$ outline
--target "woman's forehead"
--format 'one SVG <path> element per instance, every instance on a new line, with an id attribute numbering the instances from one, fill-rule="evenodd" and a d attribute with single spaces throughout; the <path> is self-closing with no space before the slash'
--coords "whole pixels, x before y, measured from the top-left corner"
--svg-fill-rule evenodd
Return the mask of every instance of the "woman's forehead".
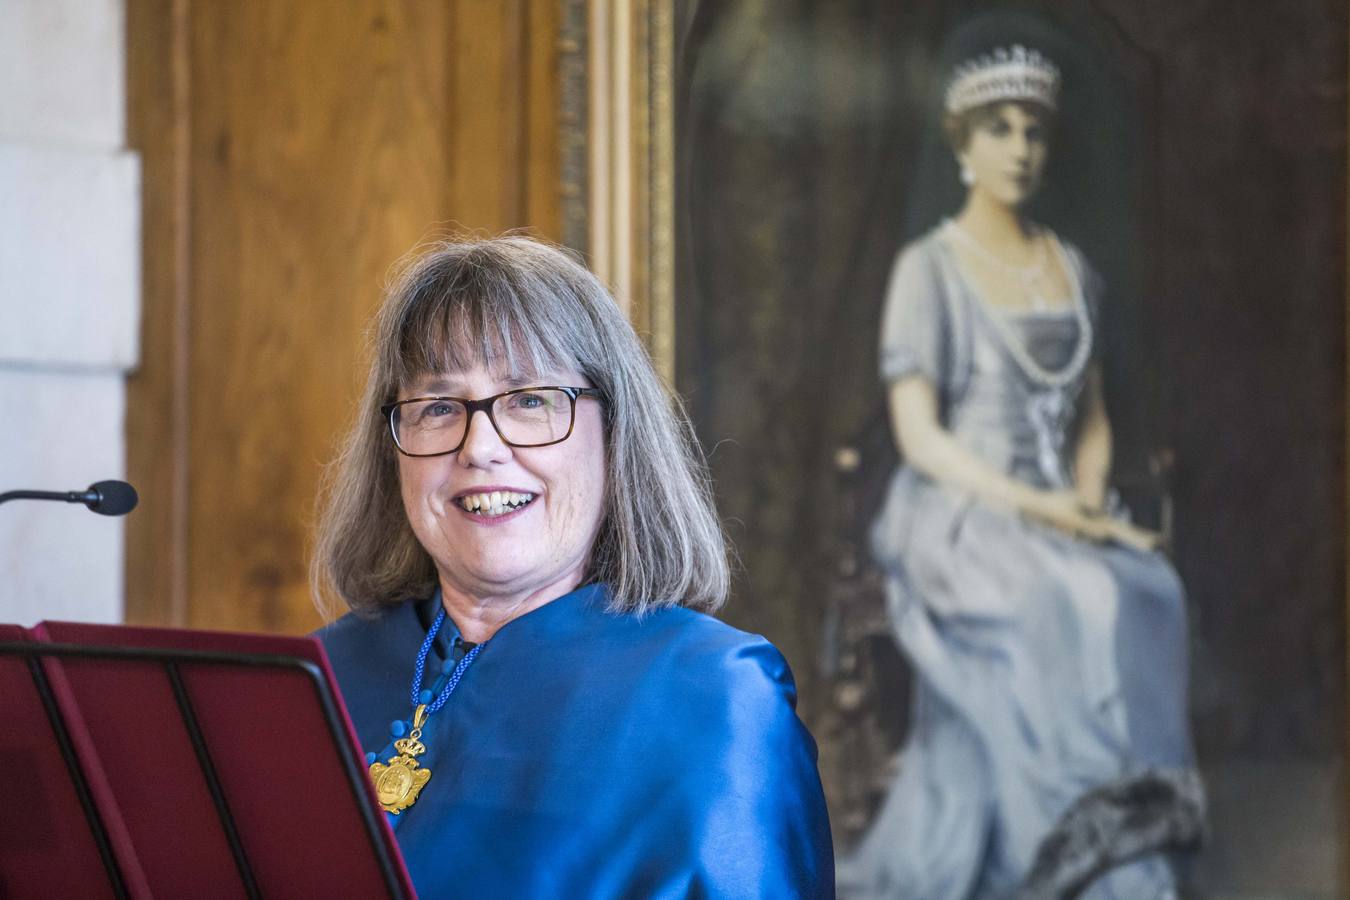
<path id="1" fill-rule="evenodd" d="M 1049 115 L 1049 111 L 1040 105 L 1026 101 L 1009 100 L 998 103 L 990 107 L 987 112 L 988 119 L 1007 118 L 1014 122 L 1030 121 L 1043 122 Z"/>
<path id="2" fill-rule="evenodd" d="M 403 354 L 404 382 L 416 377 L 482 370 L 496 378 L 531 377 L 551 370 L 568 368 L 568 362 L 563 356 L 550 352 L 544 341 L 524 339 L 514 334 L 511 341 L 502 335 L 461 335 L 426 334 L 411 347 L 412 352 Z"/>
<path id="3" fill-rule="evenodd" d="M 405 382 L 404 388 L 413 392 L 455 395 L 468 395 L 486 390 L 496 392 L 540 385 L 585 386 L 579 383 L 581 376 L 576 370 L 564 365 L 540 367 L 511 367 L 502 362 L 496 365 L 474 365 L 421 373 Z"/>

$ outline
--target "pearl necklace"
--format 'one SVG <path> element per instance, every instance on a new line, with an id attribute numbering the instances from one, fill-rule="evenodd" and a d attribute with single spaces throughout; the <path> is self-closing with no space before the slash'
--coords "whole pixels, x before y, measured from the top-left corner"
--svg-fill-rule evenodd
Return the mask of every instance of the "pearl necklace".
<path id="1" fill-rule="evenodd" d="M 1051 371 L 1040 365 L 1029 353 L 1019 335 L 1015 333 L 1005 316 L 992 309 L 969 278 L 963 278 L 1003 344 L 1018 365 L 1031 380 L 1046 388 L 1063 388 L 1078 378 L 1085 367 L 1092 348 L 1093 332 L 1080 280 L 1076 270 L 1069 262 L 1061 244 L 1053 235 L 1047 235 L 1047 240 L 1052 246 L 1070 282 L 1072 306 L 1079 330 L 1078 341 L 1071 359 L 1059 370 Z M 942 231 L 976 250 L 977 254 L 1006 269 L 1014 269 L 996 258 L 976 242 L 974 237 L 953 220 L 948 219 Z M 1049 257 L 1047 251 L 1035 269 L 1043 270 Z M 954 260 L 959 273 L 959 260 Z"/>
<path id="2" fill-rule="evenodd" d="M 1035 287 L 1040 283 L 1046 271 L 1050 257 L 1047 245 L 1043 240 L 1038 243 L 1038 252 L 1034 261 L 1027 266 L 1016 266 L 1006 262 L 984 247 L 975 236 L 953 219 L 948 219 L 948 225 L 952 235 L 984 262 L 999 271 L 1021 282 L 1024 290 L 1029 296 L 1033 311 L 1041 312 L 1047 310 L 1049 305 L 1042 292 Z"/>

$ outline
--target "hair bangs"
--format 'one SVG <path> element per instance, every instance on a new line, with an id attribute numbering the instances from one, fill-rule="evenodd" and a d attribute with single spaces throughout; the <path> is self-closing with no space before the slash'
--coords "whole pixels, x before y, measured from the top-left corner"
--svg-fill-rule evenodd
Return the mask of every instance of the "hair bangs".
<path id="1" fill-rule="evenodd" d="M 500 377 L 527 380 L 577 365 L 572 355 L 560 349 L 574 345 L 567 322 L 557 315 L 556 305 L 525 285 L 519 285 L 488 268 L 466 265 L 454 272 L 438 274 L 442 277 L 425 280 L 411 294 L 394 343 L 400 349 L 391 366 L 395 390 L 430 374 L 463 371 L 479 366 Z"/>

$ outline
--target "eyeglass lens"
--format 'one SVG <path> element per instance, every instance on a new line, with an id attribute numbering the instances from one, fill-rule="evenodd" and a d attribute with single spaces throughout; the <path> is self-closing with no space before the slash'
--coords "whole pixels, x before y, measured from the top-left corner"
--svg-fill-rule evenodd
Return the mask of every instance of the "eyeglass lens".
<path id="1" fill-rule="evenodd" d="M 562 440 L 572 427 L 573 400 L 565 391 L 552 389 L 540 389 L 506 394 L 493 401 L 491 417 L 500 436 L 506 443 L 517 446 L 550 444 Z M 449 399 L 431 399 L 399 405 L 393 413 L 393 425 L 398 444 L 407 454 L 422 455 L 452 452 L 464 439 L 470 417 L 464 403 Z"/>

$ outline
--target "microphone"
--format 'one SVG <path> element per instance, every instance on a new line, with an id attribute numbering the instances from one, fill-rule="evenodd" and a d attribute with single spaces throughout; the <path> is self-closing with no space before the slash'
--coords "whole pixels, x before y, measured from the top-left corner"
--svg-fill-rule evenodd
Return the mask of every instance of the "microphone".
<path id="1" fill-rule="evenodd" d="M 18 490 L 0 493 L 0 503 L 20 499 L 54 500 L 75 503 L 83 503 L 92 511 L 101 515 L 114 516 L 124 515 L 134 509 L 138 502 L 138 495 L 132 484 L 117 480 L 105 480 L 91 485 L 87 490 L 63 492 L 54 491 Z"/>

